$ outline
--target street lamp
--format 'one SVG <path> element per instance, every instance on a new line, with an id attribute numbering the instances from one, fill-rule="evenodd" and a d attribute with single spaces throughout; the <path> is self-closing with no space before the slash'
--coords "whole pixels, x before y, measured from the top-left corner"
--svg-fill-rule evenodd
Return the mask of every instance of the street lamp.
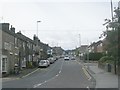
<path id="1" fill-rule="evenodd" d="M 38 59 L 40 55 L 39 56 L 39 52 L 38 39 L 39 39 L 38 36 L 38 23 L 42 21 L 37 21 L 37 34 L 36 32 L 37 38 L 36 37 L 37 42 L 36 47 L 37 56 L 36 65 L 38 65 Z"/>
<path id="2" fill-rule="evenodd" d="M 42 22 L 41 21 L 37 21 L 37 46 L 38 44 L 38 23 Z"/>
<path id="3" fill-rule="evenodd" d="M 81 61 L 81 55 L 80 57 L 81 52 L 80 54 L 81 42 L 81 34 L 79 34 L 79 57 Z"/>
<path id="4" fill-rule="evenodd" d="M 38 36 L 38 23 L 42 22 L 41 21 L 37 21 L 37 38 Z"/>

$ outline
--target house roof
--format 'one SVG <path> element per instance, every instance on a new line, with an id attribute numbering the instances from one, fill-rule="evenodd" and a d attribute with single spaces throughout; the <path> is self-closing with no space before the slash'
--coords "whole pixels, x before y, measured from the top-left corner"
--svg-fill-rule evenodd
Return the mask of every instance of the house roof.
<path id="1" fill-rule="evenodd" d="M 97 46 L 101 44 L 102 43 L 104 42 L 102 40 L 98 40 L 100 41 L 94 42 L 90 45 L 88 46 L 90 47 Z"/>
<path id="2" fill-rule="evenodd" d="M 36 40 L 33 40 L 26 36 L 21 33 L 21 31 L 20 31 L 16 33 L 10 30 L 9 29 L 9 23 L 0 23 L 0 30 L 1 30 L 15 37 L 16 37 L 21 40 L 25 42 L 29 42 L 33 44 L 37 44 L 35 41 Z M 45 48 L 49 47 L 49 45 L 44 43 L 39 40 L 38 44 L 43 48 L 43 49 L 47 49 Z"/>

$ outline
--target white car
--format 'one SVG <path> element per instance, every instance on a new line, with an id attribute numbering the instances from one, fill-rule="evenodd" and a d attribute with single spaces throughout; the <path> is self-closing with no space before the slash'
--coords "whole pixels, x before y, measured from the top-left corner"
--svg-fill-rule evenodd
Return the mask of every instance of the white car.
<path id="1" fill-rule="evenodd" d="M 69 56 L 65 56 L 64 59 L 65 60 L 69 60 L 70 59 Z"/>
<path id="2" fill-rule="evenodd" d="M 50 61 L 48 60 L 46 60 L 48 64 L 49 67 L 50 65 Z"/>
<path id="3" fill-rule="evenodd" d="M 48 60 L 40 60 L 39 65 L 39 67 L 48 67 L 50 65 Z"/>

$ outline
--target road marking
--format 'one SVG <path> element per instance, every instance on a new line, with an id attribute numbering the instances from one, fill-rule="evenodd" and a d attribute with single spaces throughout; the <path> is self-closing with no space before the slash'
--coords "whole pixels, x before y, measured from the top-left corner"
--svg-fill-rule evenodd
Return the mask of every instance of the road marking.
<path id="1" fill-rule="evenodd" d="M 50 79 L 46 81 L 42 82 L 44 83 L 36 84 L 32 87 L 35 88 L 36 88 L 52 80 L 59 76 L 59 75 L 61 72 L 63 66 L 63 62 L 62 62 L 59 73 Z"/>
<path id="2" fill-rule="evenodd" d="M 77 63 L 81 65 L 83 65 L 81 63 L 76 60 Z"/>
<path id="3" fill-rule="evenodd" d="M 13 81 L 15 80 L 19 80 L 21 78 L 2 78 L 2 82 Z"/>
<path id="4" fill-rule="evenodd" d="M 59 72 L 60 75 L 61 71 L 61 69 Z"/>
<path id="5" fill-rule="evenodd" d="M 85 68 L 82 68 L 82 69 L 87 77 L 89 81 L 90 79 L 91 81 L 91 76 L 90 76 Z"/>
<path id="6" fill-rule="evenodd" d="M 88 88 L 89 88 L 89 86 L 85 87 Z"/>
<path id="7" fill-rule="evenodd" d="M 34 88 L 35 88 L 43 84 L 41 82 L 40 84 L 34 85 L 33 89 Z"/>
<path id="8" fill-rule="evenodd" d="M 21 77 L 22 78 L 24 78 L 34 73 L 39 70 L 39 68 L 34 71 L 26 75 Z"/>
<path id="9" fill-rule="evenodd" d="M 54 77 L 41 83 L 37 84 L 34 85 L 33 88 L 36 88 L 46 83 L 55 78 L 57 77 L 55 75 Z"/>
<path id="10" fill-rule="evenodd" d="M 2 78 L 2 80 L 14 80 L 19 79 L 21 78 Z"/>
<path id="11" fill-rule="evenodd" d="M 92 78 L 88 72 L 85 68 L 89 68 L 88 67 L 81 63 L 77 61 L 76 62 L 81 65 L 82 65 L 82 69 L 87 77 L 89 81 L 90 79 L 91 81 L 91 77 Z"/>
<path id="12" fill-rule="evenodd" d="M 63 60 L 61 66 L 60 71 L 62 71 L 64 61 Z"/>
<path id="13" fill-rule="evenodd" d="M 85 87 L 89 90 L 90 90 L 90 87 L 89 86 Z"/>
<path id="14" fill-rule="evenodd" d="M 55 75 L 58 76 L 59 76 L 59 74 Z"/>

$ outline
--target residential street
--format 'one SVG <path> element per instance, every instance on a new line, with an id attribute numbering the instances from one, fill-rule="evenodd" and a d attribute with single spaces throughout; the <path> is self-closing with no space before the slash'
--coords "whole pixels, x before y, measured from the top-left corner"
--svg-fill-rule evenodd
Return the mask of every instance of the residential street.
<path id="1" fill-rule="evenodd" d="M 99 0 L 93 1 L 95 0 L 3 0 L 5 1 L 0 3 L 0 56 L 0 79 L 1 84 L 0 88 L 3 90 L 17 90 L 21 89 L 27 90 L 42 89 L 58 89 L 56 88 L 63 89 L 102 90 L 120 90 L 120 56 L 119 52 L 120 48 L 120 43 L 118 39 L 120 34 L 120 0 L 109 0 L 103 1 Z"/>
<path id="2" fill-rule="evenodd" d="M 53 64 L 49 67 L 47 68 L 43 68 L 38 70 L 34 73 L 28 76 L 21 79 L 14 80 L 10 81 L 3 82 L 3 88 L 84 88 L 93 87 L 94 89 L 95 85 L 91 85 L 94 84 L 89 80 L 88 79 L 82 68 L 82 66 L 75 60 L 65 61 L 62 59 L 64 58 L 60 59 Z"/>

